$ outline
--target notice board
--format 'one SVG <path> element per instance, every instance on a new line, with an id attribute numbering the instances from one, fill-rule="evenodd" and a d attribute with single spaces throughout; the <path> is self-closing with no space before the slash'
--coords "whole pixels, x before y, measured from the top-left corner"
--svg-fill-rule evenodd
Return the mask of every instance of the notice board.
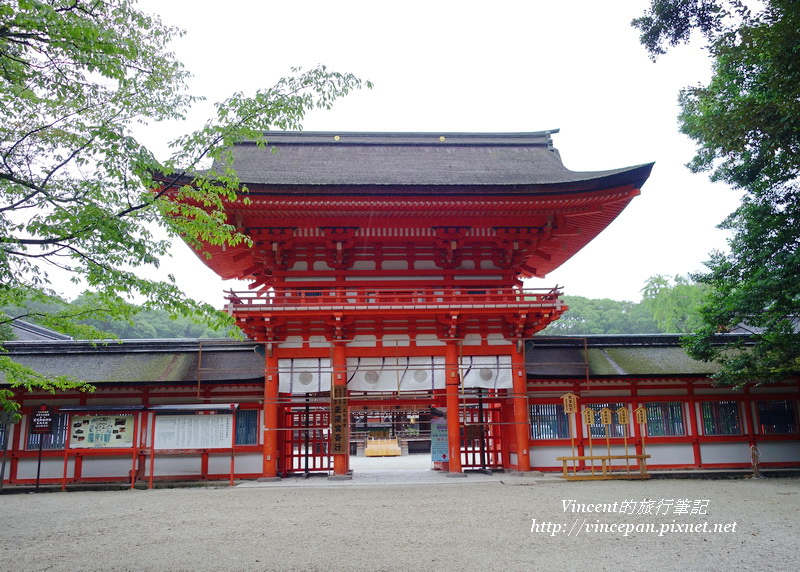
<path id="1" fill-rule="evenodd" d="M 155 426 L 155 449 L 188 449 L 211 448 L 228 448 L 232 447 L 233 425 L 233 414 L 215 414 L 213 415 L 157 415 Z"/>
<path id="2" fill-rule="evenodd" d="M 71 420 L 70 435 L 70 448 L 112 448 L 116 447 L 127 448 L 133 446 L 133 438 L 134 420 L 132 415 L 102 415 L 98 416 L 73 416 Z"/>

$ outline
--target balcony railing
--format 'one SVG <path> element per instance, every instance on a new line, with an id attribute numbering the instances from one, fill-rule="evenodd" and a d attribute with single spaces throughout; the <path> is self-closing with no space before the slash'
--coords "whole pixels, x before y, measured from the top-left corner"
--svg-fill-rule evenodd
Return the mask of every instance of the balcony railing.
<path id="1" fill-rule="evenodd" d="M 270 291 L 266 294 L 246 291 L 240 292 L 228 291 L 225 296 L 228 301 L 226 309 L 230 311 L 276 311 L 346 309 L 442 309 L 459 308 L 482 309 L 502 308 L 559 307 L 564 304 L 560 299 L 562 292 L 556 289 L 482 288 L 450 288 L 385 289 L 360 287 L 362 288 L 322 289 Z"/>

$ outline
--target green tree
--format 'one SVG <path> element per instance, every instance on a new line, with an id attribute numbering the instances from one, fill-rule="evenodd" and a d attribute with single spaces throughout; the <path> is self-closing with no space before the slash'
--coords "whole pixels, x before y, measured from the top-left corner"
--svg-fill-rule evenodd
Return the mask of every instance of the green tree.
<path id="1" fill-rule="evenodd" d="M 640 304 L 628 301 L 620 301 L 609 299 L 594 299 L 577 296 L 564 296 L 563 298 L 569 309 L 560 319 L 547 327 L 541 334 L 546 335 L 556 335 L 575 336 L 605 334 L 635 334 L 654 333 L 658 331 L 657 326 L 645 308 Z"/>
<path id="2" fill-rule="evenodd" d="M 161 308 L 172 315 L 192 317 L 217 325 L 230 324 L 226 317 L 207 305 L 187 299 L 171 279 L 157 282 L 140 276 L 139 267 L 157 267 L 173 238 L 180 235 L 192 243 L 235 244 L 248 240 L 227 223 L 221 206 L 224 198 L 233 198 L 240 186 L 229 160 L 228 150 L 235 141 L 253 138 L 266 145 L 268 129 L 299 129 L 306 110 L 329 107 L 336 99 L 362 86 L 361 80 L 349 74 L 330 72 L 324 67 L 301 71 L 247 97 L 239 92 L 216 106 L 216 115 L 199 130 L 172 141 L 173 156 L 161 161 L 133 135 L 137 127 L 182 117 L 199 98 L 186 92 L 187 72 L 168 49 L 168 42 L 182 32 L 136 9 L 133 0 L 19 0 L 0 4 L 0 306 L 59 299 L 57 284 L 64 274 L 93 292 L 93 308 L 70 305 L 67 311 L 41 316 L 38 322 L 73 335 L 91 336 L 91 329 L 75 322 L 89 310 L 96 317 L 129 319 L 137 310 L 129 300 L 138 299 L 146 309 Z M 76 380 L 45 379 L 2 356 L 0 370 L 12 387 L 59 390 L 66 383 L 82 387 Z M 194 176 L 192 185 L 155 193 L 151 174 L 157 172 L 176 177 Z M 7 390 L 0 394 L 0 407 L 16 408 Z M 227 168 L 203 171 L 203 164 L 213 159 Z"/>
<path id="3" fill-rule="evenodd" d="M 757 2 L 701 0 L 654 0 L 648 13 L 632 22 L 642 31 L 642 42 L 654 58 L 678 43 L 689 41 L 693 31 L 702 33 L 713 61 L 713 75 L 708 85 L 685 88 L 680 95 L 680 129 L 698 144 L 697 154 L 688 166 L 695 172 L 709 171 L 713 180 L 726 182 L 745 194 L 741 206 L 720 225 L 732 232 L 728 252 L 712 252 L 707 271 L 693 278 L 712 287 L 701 313 L 703 322 L 685 342 L 691 355 L 699 359 L 718 361 L 723 366 L 716 378 L 720 383 L 734 385 L 775 382 L 800 373 L 800 336 L 797 319 L 800 314 L 800 260 L 798 249 L 800 242 L 800 10 L 795 0 L 768 0 Z M 736 341 L 721 345 L 714 334 L 744 326 L 754 334 L 749 342 Z"/>
<path id="4" fill-rule="evenodd" d="M 702 325 L 702 320 L 699 310 L 704 301 L 708 287 L 704 284 L 693 283 L 690 278 L 679 276 L 670 279 L 662 275 L 656 275 L 648 279 L 642 291 L 642 305 L 649 313 L 657 325 L 660 332 L 667 333 L 687 333 Z"/>

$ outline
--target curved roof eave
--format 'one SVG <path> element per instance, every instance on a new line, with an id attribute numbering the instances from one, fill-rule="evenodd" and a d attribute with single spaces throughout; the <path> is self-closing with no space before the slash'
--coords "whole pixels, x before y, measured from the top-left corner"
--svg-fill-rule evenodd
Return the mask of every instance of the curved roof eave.
<path id="1" fill-rule="evenodd" d="M 527 182 L 461 183 L 332 183 L 318 182 L 270 183 L 242 181 L 241 185 L 247 188 L 249 196 L 268 195 L 301 195 L 306 196 L 357 195 L 378 195 L 409 194 L 417 195 L 470 194 L 520 195 L 533 193 L 539 195 L 563 194 L 599 191 L 622 187 L 640 188 L 648 178 L 655 163 L 644 164 L 601 172 L 569 172 L 576 176 L 567 179 L 550 181 Z M 191 184 L 193 178 L 185 176 L 178 178 L 157 174 L 153 177 L 160 182 L 168 182 L 182 186 Z"/>

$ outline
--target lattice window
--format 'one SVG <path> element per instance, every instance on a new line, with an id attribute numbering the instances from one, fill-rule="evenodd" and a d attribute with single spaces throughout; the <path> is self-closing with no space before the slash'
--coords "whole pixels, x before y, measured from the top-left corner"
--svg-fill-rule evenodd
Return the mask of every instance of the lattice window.
<path id="1" fill-rule="evenodd" d="M 52 413 L 52 433 L 44 435 L 29 433 L 27 437 L 26 448 L 30 450 L 39 448 L 41 438 L 43 438 L 42 449 L 47 450 L 55 450 L 64 449 L 66 441 L 68 426 L 68 414 L 62 413 Z"/>
<path id="2" fill-rule="evenodd" d="M 259 414 L 261 412 L 257 409 L 241 409 L 236 412 L 236 445 L 254 445 L 259 443 L 258 427 L 259 423 Z"/>
<path id="3" fill-rule="evenodd" d="M 761 434 L 793 434 L 798 433 L 797 404 L 792 400 L 769 400 L 757 402 L 758 420 Z"/>
<path id="4" fill-rule="evenodd" d="M 530 413 L 531 435 L 531 439 L 557 439 L 570 437 L 568 415 L 564 413 L 562 404 L 535 404 L 530 406 Z"/>
<path id="5" fill-rule="evenodd" d="M 595 419 L 596 423 L 590 426 L 591 434 L 593 438 L 606 438 L 606 426 L 601 423 L 599 413 L 601 409 L 606 408 L 610 409 L 613 413 L 612 422 L 608 427 L 608 435 L 612 438 L 620 438 L 626 436 L 626 432 L 625 425 L 620 425 L 617 421 L 617 417 L 616 410 L 622 407 L 626 407 L 625 403 L 592 403 L 585 406 L 595 411 Z"/>
<path id="6" fill-rule="evenodd" d="M 704 434 L 709 436 L 738 435 L 742 434 L 742 426 L 740 418 L 739 403 L 735 401 L 714 401 L 710 402 L 702 402 L 701 409 L 703 421 Z"/>
<path id="7" fill-rule="evenodd" d="M 647 415 L 647 434 L 650 436 L 686 436 L 686 426 L 684 420 L 684 415 L 683 404 L 680 402 L 653 402 L 645 404 Z"/>

